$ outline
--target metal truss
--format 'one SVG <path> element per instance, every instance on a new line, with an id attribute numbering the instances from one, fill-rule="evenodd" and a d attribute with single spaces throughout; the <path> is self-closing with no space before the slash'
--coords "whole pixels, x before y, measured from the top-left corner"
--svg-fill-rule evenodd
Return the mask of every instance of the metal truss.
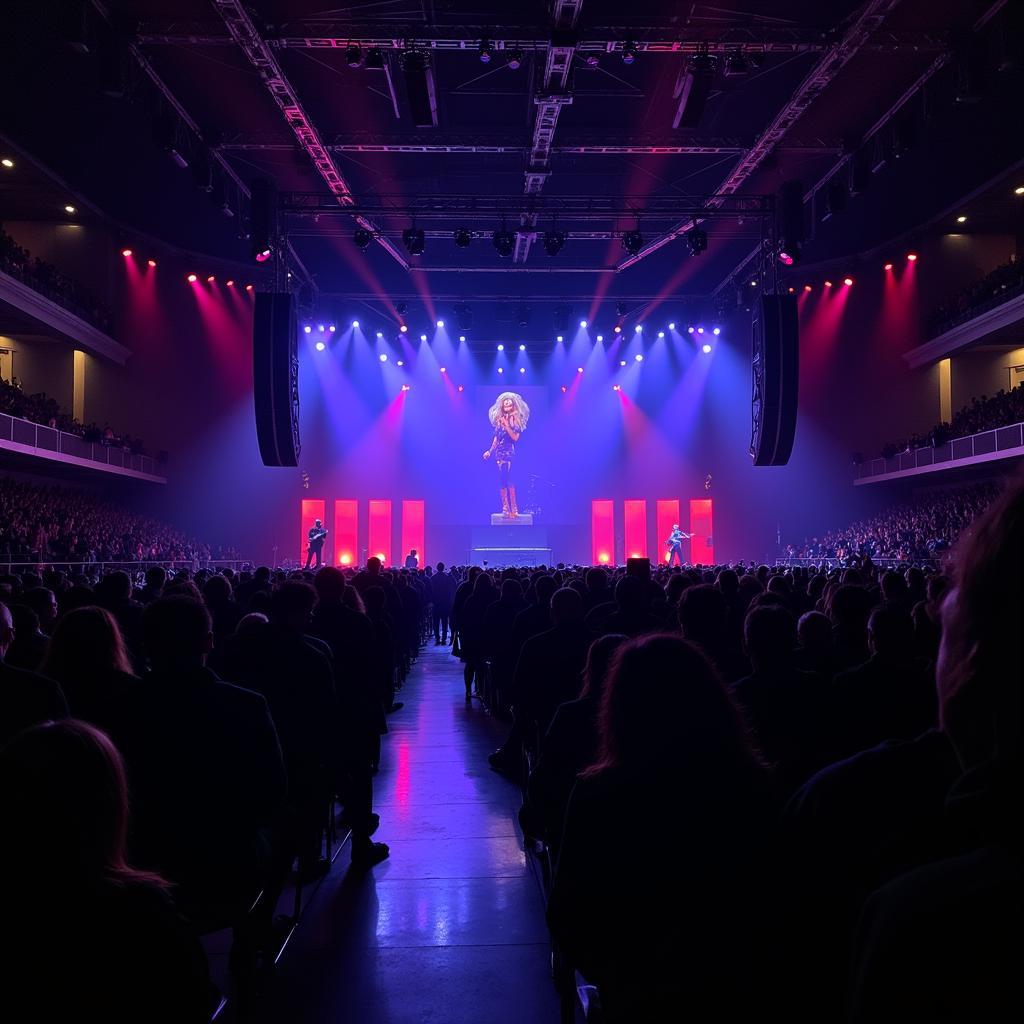
<path id="1" fill-rule="evenodd" d="M 843 67 L 860 51 L 880 28 L 886 17 L 898 4 L 900 0 L 868 0 L 840 39 L 825 52 L 775 117 L 718 188 L 713 202 L 722 201 L 738 191 L 808 108 L 835 78 Z M 635 255 L 627 256 L 618 265 L 620 270 L 627 269 L 692 228 L 695 223 L 690 219 L 678 224 L 671 230 L 646 245 Z"/>
<path id="2" fill-rule="evenodd" d="M 354 198 L 347 182 L 336 166 L 330 153 L 326 150 L 314 125 L 267 43 L 261 36 L 248 11 L 240 0 L 211 0 L 233 38 L 258 74 L 281 111 L 299 143 L 330 190 L 337 204 L 350 209 L 354 204 Z M 357 213 L 356 218 L 360 225 L 373 233 L 379 243 L 405 270 L 411 266 L 404 254 L 388 238 L 378 235 L 376 224 Z"/>

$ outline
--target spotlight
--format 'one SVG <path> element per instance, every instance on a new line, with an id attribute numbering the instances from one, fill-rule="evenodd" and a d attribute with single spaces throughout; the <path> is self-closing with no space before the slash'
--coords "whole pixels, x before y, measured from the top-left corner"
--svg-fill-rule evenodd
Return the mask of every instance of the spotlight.
<path id="1" fill-rule="evenodd" d="M 408 392 L 411 388 L 412 387 L 408 384 L 403 384 L 401 387 L 401 391 L 404 392 Z"/>
<path id="2" fill-rule="evenodd" d="M 526 370 L 525 367 L 520 367 L 519 370 L 520 374 L 525 374 Z"/>
<path id="3" fill-rule="evenodd" d="M 665 332 L 663 331 L 659 331 L 657 335 L 658 339 L 663 339 L 665 336 Z"/>
<path id="4" fill-rule="evenodd" d="M 470 246 L 472 239 L 472 234 L 470 230 L 461 226 L 453 232 L 453 241 L 457 248 L 466 248 Z"/>
<path id="5" fill-rule="evenodd" d="M 13 161 L 9 158 L 3 158 L 0 163 L 4 167 L 8 169 L 13 169 L 14 165 Z"/>
<path id="6" fill-rule="evenodd" d="M 485 64 L 489 64 L 493 57 L 493 44 L 488 40 L 484 39 L 480 41 L 478 49 L 478 54 L 480 62 Z"/>
<path id="7" fill-rule="evenodd" d="M 804 284 L 804 292 L 810 292 L 813 290 L 811 284 Z M 891 269 L 892 264 L 888 264 L 886 269 Z"/>
<path id="8" fill-rule="evenodd" d="M 312 330 L 312 329 L 311 325 L 307 324 L 305 324 L 303 329 L 305 334 L 310 334 Z"/>
<path id="9" fill-rule="evenodd" d="M 884 270 L 887 271 L 892 271 L 893 269 L 893 265 L 890 261 L 884 265 Z M 808 287 L 807 285 L 808 289 L 809 291 L 809 285 Z"/>
<path id="10" fill-rule="evenodd" d="M 358 44 L 352 43 L 347 46 L 345 58 L 348 66 L 353 69 L 361 67 L 363 63 L 363 57 L 361 49 Z"/>
<path id="11" fill-rule="evenodd" d="M 627 361 L 623 359 L 624 360 L 620 360 L 620 365 L 621 367 L 625 367 L 627 365 Z"/>
<path id="12" fill-rule="evenodd" d="M 427 335 L 425 334 L 421 334 L 420 337 L 421 342 L 426 342 L 427 340 Z"/>
<path id="13" fill-rule="evenodd" d="M 637 333 L 641 333 L 643 329 L 643 328 L 642 324 L 636 324 L 634 328 L 634 332 Z"/>
<path id="14" fill-rule="evenodd" d="M 388 358 L 387 354 L 385 353 L 381 353 L 379 357 L 379 361 L 383 362 L 387 362 Z"/>
<path id="15" fill-rule="evenodd" d="M 129 248 L 124 248 L 121 253 L 123 257 L 132 257 L 132 250 Z"/>
<path id="16" fill-rule="evenodd" d="M 399 328 L 400 333 L 404 334 L 408 332 L 408 327 L 406 324 L 402 324 Z"/>
<path id="17" fill-rule="evenodd" d="M 637 45 L 633 40 L 629 40 L 624 43 L 622 51 L 622 63 L 630 67 L 636 60 L 637 56 Z"/>
<path id="18" fill-rule="evenodd" d="M 795 244 L 791 244 L 780 249 L 778 256 L 779 261 L 786 266 L 792 266 L 800 256 L 799 246 Z"/>
<path id="19" fill-rule="evenodd" d="M 524 344 L 520 344 L 518 349 L 522 352 L 526 350 L 526 345 Z"/>
<path id="20" fill-rule="evenodd" d="M 459 341 L 461 342 L 465 342 L 466 340 L 466 336 L 464 335 L 460 335 L 459 337 Z"/>
<path id="21" fill-rule="evenodd" d="M 378 339 L 382 339 L 383 337 L 383 332 L 377 330 L 376 334 L 376 338 Z"/>
<path id="22" fill-rule="evenodd" d="M 442 328 L 446 325 L 445 324 L 444 320 L 440 319 L 436 321 L 436 327 L 438 328 Z"/>
<path id="23" fill-rule="evenodd" d="M 640 362 L 644 361 L 644 357 L 642 353 L 637 353 L 635 357 L 635 361 Z"/>
<path id="24" fill-rule="evenodd" d="M 604 339 L 603 335 L 599 334 L 596 337 L 596 341 L 600 343 L 601 341 L 602 343 Z"/>
<path id="25" fill-rule="evenodd" d="M 504 351 L 504 347 L 503 343 L 499 343 L 497 346 L 497 351 L 501 352 Z"/>
<path id="26" fill-rule="evenodd" d="M 156 268 L 157 264 L 156 260 L 152 259 L 147 259 L 147 265 L 151 268 Z"/>
<path id="27" fill-rule="evenodd" d="M 254 290 L 254 286 L 250 283 L 251 284 L 246 284 L 245 289 L 248 292 L 253 292 Z"/>
<path id="28" fill-rule="evenodd" d="M 621 391 L 621 385 L 617 384 L 613 385 L 613 391 Z"/>
<path id="29" fill-rule="evenodd" d="M 961 215 L 956 218 L 957 224 L 962 224 L 967 221 L 967 217 L 965 215 Z"/>
<path id="30" fill-rule="evenodd" d="M 695 327 L 691 325 L 687 327 L 687 334 L 691 334 L 695 333 Z"/>
<path id="31" fill-rule="evenodd" d="M 750 286 L 753 287 L 757 287 L 758 283 L 759 282 L 755 279 L 754 279 L 750 281 Z"/>
<path id="32" fill-rule="evenodd" d="M 577 370 L 578 374 L 582 374 L 584 372 L 584 368 L 581 366 L 577 368 Z"/>
<path id="33" fill-rule="evenodd" d="M 824 282 L 824 286 L 828 288 L 832 288 L 832 281 L 830 280 L 825 280 Z"/>
<path id="34" fill-rule="evenodd" d="M 715 327 L 714 327 L 712 331 L 713 335 L 718 336 L 720 336 L 721 332 L 721 328 L 717 326 Z"/>
<path id="35" fill-rule="evenodd" d="M 317 329 L 320 333 L 324 333 L 327 327 L 323 324 L 319 324 Z"/>
<path id="36" fill-rule="evenodd" d="M 686 242 L 692 256 L 696 256 L 706 251 L 708 246 L 708 237 L 706 231 L 697 227 L 693 227 L 685 235 Z"/>
<path id="37" fill-rule="evenodd" d="M 566 237 L 563 232 L 555 230 L 544 232 L 543 239 L 543 244 L 546 254 L 553 257 L 560 252 L 564 245 Z"/>
<path id="38" fill-rule="evenodd" d="M 365 252 L 372 240 L 372 232 L 364 228 L 357 228 L 354 233 L 353 240 L 358 249 Z"/>
<path id="39" fill-rule="evenodd" d="M 402 240 L 410 256 L 419 256 L 423 254 L 425 247 L 425 234 L 422 229 L 408 228 L 402 232 Z"/>
<path id="40" fill-rule="evenodd" d="M 675 322 L 670 322 L 668 326 L 669 330 L 671 331 L 675 331 L 676 327 L 676 326 Z"/>
<path id="41" fill-rule="evenodd" d="M 907 256 L 907 260 L 911 262 L 915 262 L 918 258 L 917 253 L 909 253 Z"/>
<path id="42" fill-rule="evenodd" d="M 523 60 L 523 52 L 519 49 L 514 49 L 508 52 L 507 65 L 511 70 L 517 70 L 521 67 Z"/>
<path id="43" fill-rule="evenodd" d="M 499 256 L 503 258 L 508 258 L 513 254 L 515 243 L 515 236 L 504 227 L 494 231 L 492 237 L 492 243 Z"/>
<path id="44" fill-rule="evenodd" d="M 588 52 L 584 57 L 584 63 L 591 68 L 599 66 L 600 63 L 598 54 L 594 52 Z"/>
<path id="45" fill-rule="evenodd" d="M 443 374 L 446 374 L 446 368 L 445 366 L 441 366 L 439 372 Z"/>
<path id="46" fill-rule="evenodd" d="M 460 384 L 457 389 L 460 393 L 464 391 L 464 385 Z"/>
<path id="47" fill-rule="evenodd" d="M 397 360 L 396 364 L 398 367 L 402 367 L 406 364 L 404 364 L 404 360 L 398 359 L 400 360 Z"/>
<path id="48" fill-rule="evenodd" d="M 326 347 L 324 342 L 318 340 L 315 344 L 315 349 L 318 351 L 324 351 Z"/>
<path id="49" fill-rule="evenodd" d="M 272 255 L 272 251 L 269 247 L 260 249 L 255 252 L 255 262 L 262 263 L 269 261 Z"/>
<path id="50" fill-rule="evenodd" d="M 562 385 L 560 389 L 562 393 L 566 393 L 568 388 L 564 385 Z"/>
<path id="51" fill-rule="evenodd" d="M 621 325 L 617 325 L 613 328 L 613 332 L 616 334 L 620 334 L 622 330 Z"/>
<path id="52" fill-rule="evenodd" d="M 640 251 L 643 245 L 643 237 L 639 229 L 633 229 L 623 234 L 622 239 L 622 246 L 629 256 L 636 256 Z"/>
<path id="53" fill-rule="evenodd" d="M 844 277 L 844 285 L 848 286 L 852 286 L 854 284 L 854 280 L 850 277 Z"/>
<path id="54" fill-rule="evenodd" d="M 333 333 L 332 334 L 336 332 L 336 325 L 332 324 L 330 324 L 328 328 L 329 333 Z"/>
<path id="55" fill-rule="evenodd" d="M 581 328 L 586 329 L 588 326 L 588 321 L 584 319 L 579 322 L 580 329 Z"/>
<path id="56" fill-rule="evenodd" d="M 351 324 L 352 328 L 357 328 L 361 325 L 360 324 L 358 320 L 353 320 Z"/>
<path id="57" fill-rule="evenodd" d="M 70 215 L 74 215 L 77 211 L 75 206 L 69 204 L 64 206 L 65 212 Z"/>
<path id="58" fill-rule="evenodd" d="M 215 283 L 215 279 L 216 280 L 214 275 L 209 275 L 206 280 L 207 280 L 207 283 Z"/>
<path id="59" fill-rule="evenodd" d="M 787 290 L 789 294 L 793 294 L 795 293 L 795 289 L 793 286 L 789 286 Z"/>
<path id="60" fill-rule="evenodd" d="M 235 283 L 233 279 L 228 279 L 226 282 L 226 286 L 229 287 L 233 287 Z"/>
<path id="61" fill-rule="evenodd" d="M 556 336 L 556 341 L 560 343 L 563 342 L 564 339 L 563 335 L 560 334 Z"/>
<path id="62" fill-rule="evenodd" d="M 1024 186 L 1019 186 L 1014 189 L 1014 194 L 1019 196 L 1024 194 Z"/>
<path id="63" fill-rule="evenodd" d="M 497 371 L 499 374 L 503 374 L 504 372 L 504 368 L 499 366 Z"/>
<path id="64" fill-rule="evenodd" d="M 702 351 L 704 354 L 708 354 L 712 351 L 712 347 L 709 343 L 705 343 L 702 347 Z"/>
<path id="65" fill-rule="evenodd" d="M 705 332 L 705 328 L 702 326 L 698 326 L 697 329 L 697 333 L 703 335 Z"/>

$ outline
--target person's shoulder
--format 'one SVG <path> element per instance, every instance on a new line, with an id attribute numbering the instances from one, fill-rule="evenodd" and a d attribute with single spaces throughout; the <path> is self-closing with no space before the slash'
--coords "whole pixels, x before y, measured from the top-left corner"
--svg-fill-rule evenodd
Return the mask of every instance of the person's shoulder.
<path id="1" fill-rule="evenodd" d="M 223 680 L 218 677 L 213 678 L 212 692 L 222 704 L 253 713 L 267 712 L 268 708 L 267 701 L 263 695 L 253 690 Z"/>

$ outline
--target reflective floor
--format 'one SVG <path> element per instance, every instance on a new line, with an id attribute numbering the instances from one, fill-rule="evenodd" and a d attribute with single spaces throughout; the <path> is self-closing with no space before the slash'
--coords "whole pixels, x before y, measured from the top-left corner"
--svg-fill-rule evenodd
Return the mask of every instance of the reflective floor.
<path id="1" fill-rule="evenodd" d="M 557 998 L 550 979 L 549 948 L 539 887 L 527 864 L 515 818 L 520 796 L 516 787 L 488 769 L 485 756 L 502 740 L 505 728 L 484 714 L 478 702 L 466 706 L 460 664 L 445 647 L 427 646 L 400 695 L 406 706 L 388 718 L 390 733 L 384 739 L 381 769 L 375 783 L 375 807 L 382 819 L 377 838 L 390 844 L 391 858 L 366 874 L 346 873 L 347 848 L 307 909 L 279 966 L 264 1005 L 266 1021 L 471 1024 L 530 1021 L 545 1024 L 558 1021 Z"/>

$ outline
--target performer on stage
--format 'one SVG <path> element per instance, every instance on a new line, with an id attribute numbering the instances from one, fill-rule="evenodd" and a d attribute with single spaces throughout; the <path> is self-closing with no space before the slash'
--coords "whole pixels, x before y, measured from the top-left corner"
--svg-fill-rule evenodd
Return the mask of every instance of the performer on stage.
<path id="1" fill-rule="evenodd" d="M 515 489 L 511 476 L 512 463 L 515 455 L 515 445 L 526 428 L 530 413 L 528 405 L 520 395 L 512 392 L 503 392 L 489 410 L 488 415 L 494 434 L 491 447 L 482 454 L 485 460 L 494 455 L 500 475 L 502 508 L 504 517 L 515 519 L 518 515 Z"/>
<path id="2" fill-rule="evenodd" d="M 314 525 L 308 532 L 308 548 L 305 569 L 309 570 L 314 559 L 316 568 L 320 568 L 322 564 L 322 550 L 328 531 L 324 528 L 320 519 L 316 519 Z"/>
<path id="3" fill-rule="evenodd" d="M 679 524 L 674 524 L 672 528 L 672 532 L 666 543 L 670 553 L 668 561 L 669 568 L 673 565 L 676 559 L 681 567 L 683 563 L 681 549 L 682 540 L 691 538 L 692 534 L 681 531 Z"/>

